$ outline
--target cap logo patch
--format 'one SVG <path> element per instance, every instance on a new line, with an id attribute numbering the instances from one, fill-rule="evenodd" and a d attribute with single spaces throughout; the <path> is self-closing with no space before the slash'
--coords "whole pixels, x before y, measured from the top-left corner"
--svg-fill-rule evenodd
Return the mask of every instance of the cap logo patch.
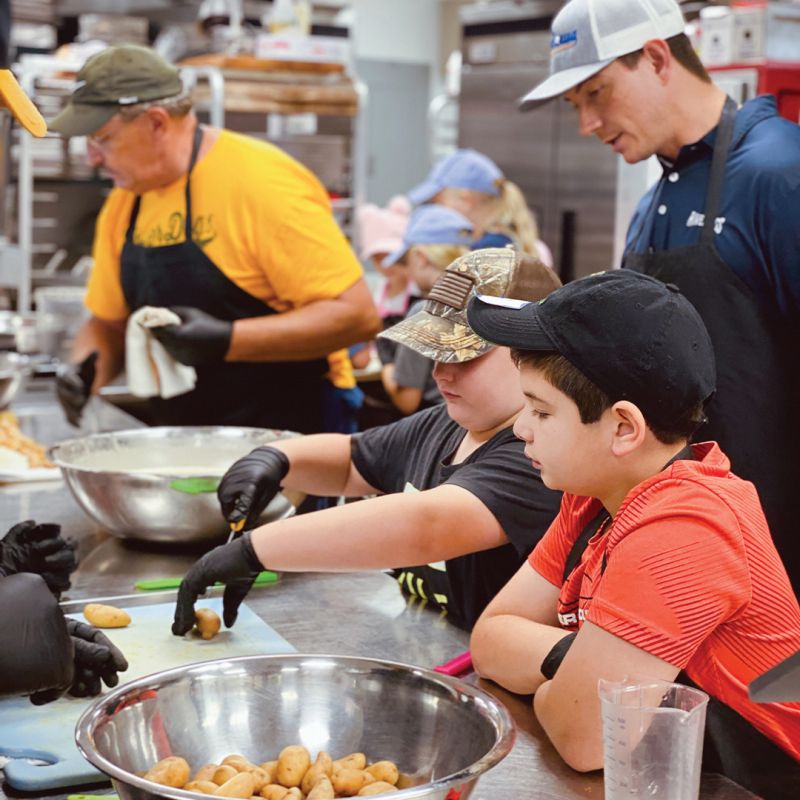
<path id="1" fill-rule="evenodd" d="M 450 270 L 446 270 L 437 281 L 429 293 L 428 300 L 444 304 L 458 310 L 464 309 L 475 282 L 473 276 Z"/>
<path id="2" fill-rule="evenodd" d="M 131 105 L 135 104 L 139 102 L 138 96 L 124 96 L 126 97 L 121 97 L 117 99 L 118 104 L 123 105 Z"/>
<path id="3" fill-rule="evenodd" d="M 551 53 L 551 57 L 559 53 L 569 49 L 577 45 L 577 29 L 563 34 L 552 33 L 550 45 Z"/>

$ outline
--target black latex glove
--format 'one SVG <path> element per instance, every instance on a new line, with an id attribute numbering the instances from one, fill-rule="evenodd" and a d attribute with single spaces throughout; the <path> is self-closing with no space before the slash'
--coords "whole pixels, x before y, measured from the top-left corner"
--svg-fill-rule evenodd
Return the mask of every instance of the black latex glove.
<path id="1" fill-rule="evenodd" d="M 73 643 L 75 655 L 74 660 L 74 678 L 68 692 L 75 697 L 84 697 L 98 695 L 101 690 L 101 679 L 109 688 L 116 686 L 119 681 L 118 673 L 127 670 L 128 663 L 121 651 L 97 628 L 76 620 L 67 619 L 67 628 Z"/>
<path id="2" fill-rule="evenodd" d="M 217 494 L 224 518 L 232 523 L 245 519 L 245 528 L 255 527 L 262 512 L 279 491 L 281 482 L 289 471 L 290 463 L 287 456 L 281 451 L 273 447 L 266 446 L 258 448 L 234 463 L 225 474 L 218 488 Z"/>
<path id="3" fill-rule="evenodd" d="M 181 325 L 170 325 L 150 328 L 151 333 L 157 338 L 173 358 L 185 365 L 194 366 L 210 363 L 218 363 L 224 360 L 230 345 L 233 323 L 216 318 L 196 308 L 177 306 L 169 308 L 181 318 Z"/>
<path id="4" fill-rule="evenodd" d="M 180 584 L 172 629 L 174 635 L 181 636 L 190 631 L 195 624 L 194 604 L 199 596 L 217 581 L 226 585 L 223 597 L 223 620 L 226 626 L 230 628 L 237 618 L 239 606 L 249 591 L 255 579 L 263 568 L 252 546 L 250 532 L 246 531 L 242 536 L 229 543 L 214 548 L 193 565 Z"/>
<path id="5" fill-rule="evenodd" d="M 27 520 L 12 527 L 0 542 L 0 575 L 10 575 L 22 572 L 36 573 L 44 579 L 52 593 L 58 598 L 61 592 L 70 587 L 70 576 L 77 566 L 77 561 L 74 550 L 74 544 L 63 539 L 60 534 L 60 526 L 56 524 L 38 524 L 32 520 Z"/>
<path id="6" fill-rule="evenodd" d="M 56 390 L 57 398 L 63 409 L 68 422 L 77 428 L 80 424 L 83 410 L 90 397 L 91 388 L 95 380 L 97 352 L 93 352 L 78 364 L 64 365 L 59 370 L 56 377 Z"/>
<path id="7" fill-rule="evenodd" d="M 56 699 L 71 686 L 74 675 L 74 648 L 63 613 L 42 578 L 29 572 L 0 578 L 0 691 L 0 695 L 14 695 L 32 693 L 31 702 L 39 704 Z"/>

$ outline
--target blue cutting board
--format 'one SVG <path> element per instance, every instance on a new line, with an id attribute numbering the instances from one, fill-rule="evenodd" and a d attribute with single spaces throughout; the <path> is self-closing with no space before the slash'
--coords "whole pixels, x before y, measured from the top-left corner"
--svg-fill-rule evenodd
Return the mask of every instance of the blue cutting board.
<path id="1" fill-rule="evenodd" d="M 18 789 L 28 791 L 45 790 L 109 780 L 81 756 L 74 742 L 74 727 L 80 715 L 96 698 L 64 698 L 43 706 L 33 706 L 27 698 L 12 698 L 0 701 L 0 754 L 15 759 L 4 768 L 7 783 Z M 133 622 L 126 628 L 110 629 L 103 631 L 124 653 L 129 663 L 129 669 L 119 677 L 125 682 L 156 672 L 196 662 L 247 655 L 293 652 L 294 648 L 243 604 L 234 628 L 222 630 L 214 639 L 207 641 L 192 636 L 174 637 L 170 631 L 174 610 L 174 602 L 154 605 L 128 607 Z M 197 605 L 212 608 L 221 616 L 221 597 L 202 601 Z M 44 765 L 35 765 L 23 759 L 35 759 L 48 762 Z M 84 619 L 75 613 L 74 618 Z"/>

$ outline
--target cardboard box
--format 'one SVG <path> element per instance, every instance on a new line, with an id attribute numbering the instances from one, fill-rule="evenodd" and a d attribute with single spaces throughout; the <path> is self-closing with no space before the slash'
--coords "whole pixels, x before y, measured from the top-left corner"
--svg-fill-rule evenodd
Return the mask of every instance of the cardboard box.
<path id="1" fill-rule="evenodd" d="M 732 10 L 725 6 L 707 6 L 700 11 L 701 32 L 700 36 L 701 60 L 705 66 L 719 66 L 731 63 L 734 59 L 734 15 Z"/>
<path id="2" fill-rule="evenodd" d="M 752 6 L 734 7 L 733 58 L 734 62 L 758 61 L 763 59 L 765 50 L 765 37 L 767 16 L 765 7 Z"/>

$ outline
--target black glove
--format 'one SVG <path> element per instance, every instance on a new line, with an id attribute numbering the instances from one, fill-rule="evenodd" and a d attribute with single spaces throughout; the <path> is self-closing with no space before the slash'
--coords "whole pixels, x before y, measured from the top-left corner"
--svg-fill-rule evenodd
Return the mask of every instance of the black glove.
<path id="1" fill-rule="evenodd" d="M 262 512 L 279 491 L 281 482 L 289 471 L 290 463 L 287 456 L 281 451 L 273 447 L 265 446 L 256 449 L 233 464 L 224 475 L 216 493 L 225 519 L 232 523 L 245 519 L 245 528 L 254 528 Z"/>
<path id="2" fill-rule="evenodd" d="M 73 642 L 75 654 L 74 661 L 75 668 L 73 681 L 68 692 L 75 697 L 84 697 L 98 695 L 101 690 L 101 679 L 109 688 L 116 686 L 120 680 L 117 673 L 127 670 L 128 663 L 121 651 L 97 628 L 76 620 L 67 619 L 67 628 Z"/>
<path id="3" fill-rule="evenodd" d="M 56 377 L 56 390 L 57 398 L 63 409 L 68 422 L 77 428 L 80 424 L 82 412 L 89 399 L 96 372 L 97 352 L 92 352 L 80 364 L 63 365 L 59 370 Z"/>
<path id="4" fill-rule="evenodd" d="M 29 572 L 0 578 L 0 691 L 0 695 L 10 695 L 32 693 L 31 701 L 40 704 L 57 698 L 71 686 L 74 675 L 74 648 L 63 613 L 42 578 Z"/>
<path id="5" fill-rule="evenodd" d="M 151 333 L 157 338 L 173 358 L 185 365 L 193 366 L 224 361 L 230 345 L 233 323 L 218 319 L 197 308 L 178 306 L 169 308 L 181 318 L 181 325 L 170 325 L 150 328 Z"/>
<path id="6" fill-rule="evenodd" d="M 229 543 L 214 548 L 193 565 L 180 584 L 172 629 L 174 635 L 181 636 L 190 631 L 195 624 L 194 604 L 200 594 L 205 593 L 208 587 L 219 581 L 226 585 L 223 597 L 223 619 L 226 626 L 230 628 L 237 618 L 239 606 L 249 591 L 255 579 L 263 568 L 252 546 L 250 532 L 246 531 L 242 536 Z"/>
<path id="7" fill-rule="evenodd" d="M 52 593 L 58 598 L 61 592 L 70 587 L 70 576 L 77 566 L 74 544 L 63 539 L 60 535 L 60 526 L 56 524 L 38 524 L 31 519 L 14 525 L 0 542 L 0 575 L 10 575 L 22 572 L 36 573 L 44 579 Z"/>

